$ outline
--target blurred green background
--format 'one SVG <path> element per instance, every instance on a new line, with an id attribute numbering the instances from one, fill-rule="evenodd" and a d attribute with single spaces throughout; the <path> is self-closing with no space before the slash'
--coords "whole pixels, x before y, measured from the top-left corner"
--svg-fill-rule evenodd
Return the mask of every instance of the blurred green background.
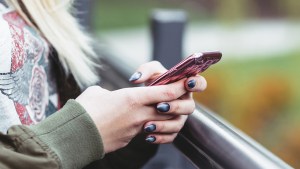
<path id="1" fill-rule="evenodd" d="M 197 100 L 211 109 L 252 137 L 295 168 L 300 168 L 300 118 L 300 46 L 300 1 L 294 0 L 224 0 L 220 1 L 214 0 L 153 0 L 149 1 L 143 0 L 100 0 L 93 3 L 93 31 L 112 34 L 124 30 L 147 29 L 149 25 L 149 15 L 154 8 L 166 8 L 183 9 L 189 14 L 189 24 L 202 25 L 201 30 L 205 29 L 205 25 L 213 25 L 224 33 L 230 37 L 224 40 L 216 39 L 216 48 L 220 47 L 223 54 L 223 61 L 203 73 L 208 82 L 208 89 L 203 93 L 193 95 Z M 260 32 L 255 39 L 247 39 L 249 34 L 254 36 L 253 31 Z M 249 41 L 254 41 L 253 45 L 242 45 Z M 276 30 L 280 29 L 272 35 L 272 30 Z M 277 39 L 280 43 L 272 43 Z M 280 36 L 284 40 L 281 40 L 276 36 Z M 239 34 L 240 38 L 234 36 Z M 199 29 L 194 26 L 194 30 Z"/>

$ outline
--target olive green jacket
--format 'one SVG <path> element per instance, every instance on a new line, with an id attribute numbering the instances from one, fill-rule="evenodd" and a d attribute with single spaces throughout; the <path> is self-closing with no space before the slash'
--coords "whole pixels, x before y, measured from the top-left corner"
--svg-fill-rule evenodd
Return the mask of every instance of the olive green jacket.
<path id="1" fill-rule="evenodd" d="M 91 169 L 91 168 L 104 169 L 128 168 L 128 169 L 141 167 L 155 152 L 157 147 L 145 143 L 138 138 L 136 138 L 125 148 L 109 154 L 108 153 L 104 159 L 104 154 L 102 141 L 98 131 L 90 116 L 86 112 L 83 107 L 74 100 L 69 100 L 63 108 L 49 117 L 41 123 L 29 127 L 23 126 L 14 126 L 9 129 L 7 134 L 0 133 L 0 169 L 41 169 L 78 169 L 82 168 Z"/>

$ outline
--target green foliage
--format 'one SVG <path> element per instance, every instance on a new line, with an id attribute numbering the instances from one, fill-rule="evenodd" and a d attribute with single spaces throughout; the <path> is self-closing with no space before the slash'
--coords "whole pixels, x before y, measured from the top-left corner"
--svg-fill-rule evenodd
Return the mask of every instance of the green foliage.
<path id="1" fill-rule="evenodd" d="M 95 2 L 94 11 L 94 15 L 93 22 L 95 30 L 102 30 L 119 29 L 132 27 L 139 26 L 143 26 L 148 25 L 150 16 L 153 9 L 157 8 L 161 8 L 176 9 L 181 8 L 179 3 L 176 1 L 172 2 L 166 1 L 161 1 L 155 0 L 151 1 L 141 0 L 130 0 L 126 1 L 120 0 L 103 0 Z"/>
<path id="2" fill-rule="evenodd" d="M 296 0 L 287 0 L 283 1 L 280 1 L 279 4 L 285 11 L 285 12 L 288 17 L 289 18 L 295 20 L 299 20 L 300 18 L 300 1 Z"/>
<path id="3" fill-rule="evenodd" d="M 216 13 L 217 13 L 217 19 L 218 17 L 221 21 L 234 23 L 235 22 L 243 20 L 245 17 L 249 16 L 249 11 L 251 10 L 251 6 L 249 6 L 249 1 L 247 0 L 223 0 L 218 2 Z"/>
<path id="4" fill-rule="evenodd" d="M 300 137 L 298 133 L 300 129 L 300 103 L 300 80 L 299 76 L 300 68 L 300 51 L 282 56 L 265 57 L 261 59 L 230 61 L 217 65 L 213 68 L 203 74 L 207 78 L 208 84 L 208 88 L 205 92 L 195 95 L 195 99 L 208 106 L 216 112 L 220 113 L 223 117 L 248 134 L 278 155 L 290 164 L 297 168 L 300 167 L 300 162 L 293 157 L 300 157 Z"/>
<path id="5" fill-rule="evenodd" d="M 234 23 L 248 19 L 260 19 L 262 13 L 268 14 L 268 17 L 281 18 L 289 18 L 295 20 L 300 20 L 300 1 L 294 0 L 284 0 L 286 1 L 276 0 L 268 5 L 263 1 L 255 0 L 257 1 L 243 0 L 225 0 L 219 1 L 215 0 L 207 1 L 185 0 L 154 0 L 150 1 L 144 0 L 126 0 L 128 1 L 120 0 L 94 0 L 93 21 L 94 30 L 102 30 L 119 29 L 140 26 L 145 26 L 149 24 L 149 18 L 152 10 L 156 8 L 178 9 L 182 9 L 186 11 L 191 21 L 216 21 L 226 23 Z"/>

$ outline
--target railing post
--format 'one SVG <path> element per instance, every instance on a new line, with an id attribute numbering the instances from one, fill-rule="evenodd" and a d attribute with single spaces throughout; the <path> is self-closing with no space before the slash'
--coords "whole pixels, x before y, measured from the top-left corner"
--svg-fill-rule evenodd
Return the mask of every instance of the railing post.
<path id="1" fill-rule="evenodd" d="M 77 9 L 76 14 L 77 17 L 79 22 L 86 30 L 87 31 L 91 31 L 92 22 L 91 20 L 92 16 L 92 11 L 93 5 L 95 2 L 95 0 L 78 0 L 74 2 L 74 7 Z"/>
<path id="2" fill-rule="evenodd" d="M 161 62 L 166 68 L 170 68 L 180 61 L 182 58 L 182 46 L 184 29 L 186 22 L 186 13 L 181 10 L 156 10 L 152 13 L 151 22 L 151 28 L 153 47 L 153 59 Z M 156 155 L 153 159 L 151 159 L 147 165 L 142 169 L 148 169 L 157 168 L 164 169 L 175 168 L 194 169 L 195 167 L 188 161 L 183 157 L 181 153 L 177 150 L 173 144 L 165 144 L 160 146 Z"/>
<path id="3" fill-rule="evenodd" d="M 158 9 L 153 11 L 151 18 L 151 27 L 153 50 L 153 59 L 160 61 L 167 69 L 173 66 L 181 60 L 182 60 L 182 46 L 184 29 L 186 22 L 187 18 L 185 12 L 181 10 L 168 10 Z"/>

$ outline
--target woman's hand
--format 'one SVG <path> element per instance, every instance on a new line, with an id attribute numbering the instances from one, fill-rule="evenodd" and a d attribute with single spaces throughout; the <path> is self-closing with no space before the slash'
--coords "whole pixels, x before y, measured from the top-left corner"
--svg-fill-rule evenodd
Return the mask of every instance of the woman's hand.
<path id="1" fill-rule="evenodd" d="M 162 121 L 174 118 L 174 114 L 181 114 L 178 110 L 185 110 L 184 105 L 186 104 L 180 104 L 172 101 L 184 95 L 186 92 L 183 80 L 167 85 L 144 87 L 126 88 L 114 91 L 109 91 L 97 86 L 90 87 L 86 90 L 75 100 L 80 103 L 91 117 L 95 123 L 98 130 L 102 138 L 105 153 L 111 152 L 127 145 L 131 140 L 135 136 L 143 130 L 143 125 L 148 122 L 155 121 Z M 166 113 L 158 114 L 154 105 L 158 103 L 170 103 L 171 107 L 169 115 Z M 177 110 L 172 108 L 177 106 Z M 192 112 L 192 109 L 188 110 Z"/>
<path id="2" fill-rule="evenodd" d="M 167 102 L 163 102 L 156 105 L 157 113 L 163 115 L 170 115 L 174 116 L 169 120 L 149 121 L 144 125 L 144 131 L 149 133 L 145 141 L 152 143 L 168 143 L 173 141 L 179 132 L 182 128 L 189 114 L 190 114 L 194 111 L 195 105 L 191 92 L 201 92 L 206 88 L 207 84 L 205 79 L 201 76 L 197 75 L 198 76 L 191 77 L 181 82 L 184 83 L 185 88 L 187 92 L 183 95 L 177 99 Z M 136 72 L 129 80 L 134 83 L 138 84 L 140 83 L 144 83 L 148 84 L 163 73 L 167 71 L 159 62 L 155 61 L 141 65 Z"/>
<path id="3" fill-rule="evenodd" d="M 206 82 L 204 78 L 199 76 L 181 80 L 172 84 L 157 86 L 126 88 L 114 91 L 109 91 L 97 86 L 90 87 L 77 97 L 76 101 L 80 103 L 91 117 L 95 123 L 98 130 L 102 138 L 105 153 L 111 152 L 126 146 L 131 140 L 134 137 L 143 130 L 152 133 L 145 140 L 149 142 L 160 143 L 165 143 L 173 141 L 179 131 L 182 127 L 187 118 L 187 115 L 192 113 L 195 107 L 194 102 L 189 91 L 203 91 L 206 87 Z M 142 76 L 133 80 L 136 83 L 148 82 L 165 71 L 165 69 L 157 62 L 151 62 L 140 67 L 138 71 L 142 72 Z M 153 130 L 153 125 L 155 125 L 155 130 Z"/>

